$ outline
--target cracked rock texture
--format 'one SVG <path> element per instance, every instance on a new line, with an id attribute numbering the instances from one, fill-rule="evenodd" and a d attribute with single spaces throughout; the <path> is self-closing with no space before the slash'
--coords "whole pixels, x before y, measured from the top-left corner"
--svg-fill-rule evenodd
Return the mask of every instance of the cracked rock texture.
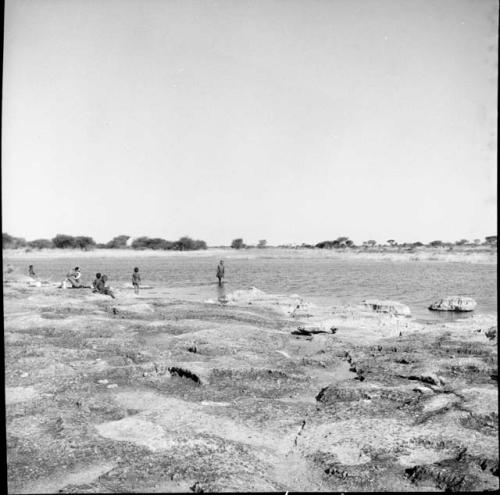
<path id="1" fill-rule="evenodd" d="M 84 290 L 62 291 L 48 286 L 32 287 L 14 273 L 4 274 L 4 324 L 8 482 L 11 493 L 38 493 L 264 491 L 457 491 L 498 489 L 498 408 L 496 318 L 476 316 L 456 323 L 422 325 L 407 317 L 375 312 L 365 307 L 318 308 L 297 296 L 271 295 L 255 289 L 231 293 L 221 301 L 196 302 L 170 298 L 160 289 L 149 290 L 138 297 L 121 294 L 116 301 Z"/>

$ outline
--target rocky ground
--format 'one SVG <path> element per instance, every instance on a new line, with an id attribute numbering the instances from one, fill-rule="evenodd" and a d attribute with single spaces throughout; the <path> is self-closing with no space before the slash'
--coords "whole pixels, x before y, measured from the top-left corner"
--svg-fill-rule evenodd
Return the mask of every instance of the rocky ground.
<path id="1" fill-rule="evenodd" d="M 447 491 L 490 490 L 499 489 L 498 466 L 497 322 L 492 317 L 476 317 L 456 323 L 422 325 L 407 317 L 376 313 L 362 306 L 318 308 L 294 296 L 272 296 L 256 290 L 234 292 L 221 301 L 197 302 L 175 299 L 160 289 L 143 290 L 139 298 L 124 290 L 115 300 L 83 290 L 62 290 L 49 285 L 30 287 L 25 276 L 4 273 L 4 321 L 8 480 L 10 493 L 272 491 L 276 490 L 339 491 Z"/>

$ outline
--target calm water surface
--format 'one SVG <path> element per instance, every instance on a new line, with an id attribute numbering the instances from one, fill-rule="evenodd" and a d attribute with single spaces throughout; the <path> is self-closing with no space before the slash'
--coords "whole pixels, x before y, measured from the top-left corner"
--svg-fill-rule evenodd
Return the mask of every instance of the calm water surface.
<path id="1" fill-rule="evenodd" d="M 226 292 L 254 287 L 270 293 L 298 294 L 307 300 L 319 304 L 355 304 L 366 298 L 392 299 L 409 305 L 415 318 L 428 321 L 459 318 L 469 316 L 465 314 L 430 312 L 427 308 L 436 298 L 448 295 L 461 295 L 473 297 L 478 304 L 475 314 L 497 314 L 497 265 L 444 262 L 404 262 L 303 258 L 299 259 L 258 257 L 250 259 L 226 259 Z M 217 295 L 215 272 L 218 257 L 202 257 L 94 258 L 79 258 L 75 256 L 74 260 L 62 259 L 6 260 L 11 264 L 25 271 L 30 263 L 34 264 L 37 275 L 55 281 L 61 280 L 69 269 L 77 265 L 81 268 L 83 281 L 90 283 L 97 271 L 108 274 L 112 286 L 121 288 L 130 287 L 131 274 L 134 266 L 139 266 L 143 285 L 177 288 L 190 289 L 191 295 L 202 300 Z"/>

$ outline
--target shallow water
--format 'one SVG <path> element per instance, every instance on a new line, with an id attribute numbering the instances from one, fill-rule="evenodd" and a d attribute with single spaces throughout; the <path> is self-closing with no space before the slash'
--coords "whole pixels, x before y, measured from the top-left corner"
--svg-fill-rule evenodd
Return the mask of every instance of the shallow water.
<path id="1" fill-rule="evenodd" d="M 410 307 L 414 318 L 427 321 L 444 320 L 469 317 L 470 314 L 431 312 L 426 308 L 438 298 L 448 295 L 460 295 L 473 297 L 478 304 L 475 314 L 497 314 L 497 265 L 447 262 L 347 260 L 312 258 L 299 259 L 254 257 L 226 259 L 226 283 L 224 288 L 226 292 L 254 287 L 271 293 L 298 294 L 308 301 L 323 305 L 356 304 L 366 298 L 392 299 L 406 304 Z M 131 289 L 130 279 L 134 266 L 139 266 L 143 284 L 154 287 L 165 286 L 174 289 L 180 296 L 201 300 L 220 295 L 216 282 L 215 271 L 218 260 L 215 256 L 199 257 L 183 257 L 89 258 L 75 256 L 73 260 L 57 258 L 14 260 L 4 259 L 4 266 L 8 263 L 27 273 L 28 264 L 34 264 L 37 275 L 44 279 L 60 281 L 71 268 L 78 265 L 81 269 L 83 282 L 90 284 L 96 271 L 107 274 L 113 287 Z"/>

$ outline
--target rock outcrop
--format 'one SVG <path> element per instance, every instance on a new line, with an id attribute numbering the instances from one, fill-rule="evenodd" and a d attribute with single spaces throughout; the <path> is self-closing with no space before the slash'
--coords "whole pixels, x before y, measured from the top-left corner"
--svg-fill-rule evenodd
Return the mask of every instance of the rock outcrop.
<path id="1" fill-rule="evenodd" d="M 442 311 L 447 311 L 466 312 L 473 311 L 477 305 L 476 301 L 469 297 L 453 296 L 443 298 L 435 302 L 429 306 L 429 310 Z"/>
<path id="2" fill-rule="evenodd" d="M 387 300 L 369 299 L 371 300 L 364 300 L 363 305 L 377 312 L 390 313 L 388 314 L 407 316 L 411 316 L 411 312 L 410 308 L 406 305 L 399 302 Z"/>

